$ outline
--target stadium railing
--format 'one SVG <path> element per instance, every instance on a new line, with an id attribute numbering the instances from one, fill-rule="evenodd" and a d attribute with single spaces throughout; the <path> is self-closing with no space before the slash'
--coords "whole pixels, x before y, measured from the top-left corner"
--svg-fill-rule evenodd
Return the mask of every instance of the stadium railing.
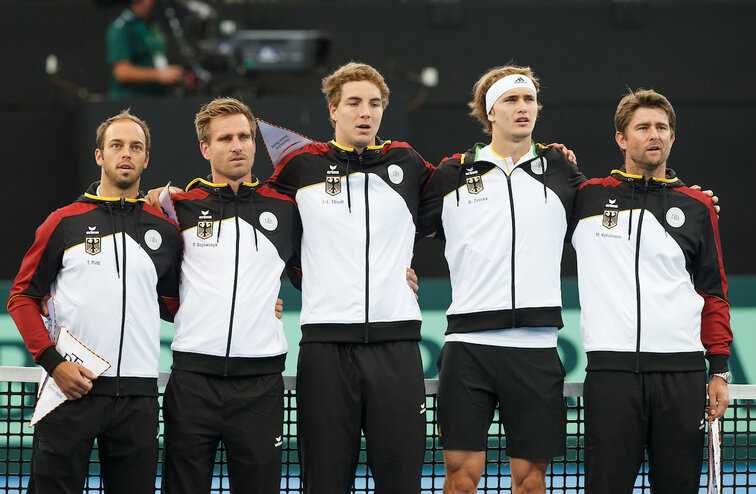
<path id="1" fill-rule="evenodd" d="M 32 448 L 33 428 L 27 426 L 35 405 L 37 387 L 41 374 L 41 368 L 0 367 L 0 471 L 0 491 L 12 494 L 23 493 L 28 482 Z M 730 385 L 731 404 L 722 423 L 722 464 L 724 493 L 756 493 L 756 385 Z M 547 476 L 547 491 L 553 493 L 576 494 L 583 491 L 583 430 L 582 383 L 567 382 L 564 391 L 568 406 L 567 455 L 554 460 Z M 438 380 L 426 380 L 427 440 L 422 485 L 422 494 L 441 492 L 444 476 L 443 453 L 438 440 L 436 398 Z M 285 407 L 281 493 L 301 492 L 301 487 L 296 440 L 296 400 L 295 377 L 285 376 Z M 506 439 L 496 414 L 489 432 L 486 469 L 478 489 L 479 493 L 502 493 L 510 491 L 509 463 L 506 454 Z M 221 444 L 217 454 L 211 493 L 230 493 L 224 450 Z M 374 487 L 367 464 L 363 443 L 353 493 L 374 493 Z M 91 456 L 89 475 L 83 492 L 92 493 L 104 492 L 99 477 L 99 463 L 96 445 Z M 646 464 L 637 477 L 635 493 L 650 493 Z M 161 396 L 168 379 L 169 373 L 161 373 L 159 381 Z M 701 478 L 701 492 L 705 492 L 706 480 L 706 458 Z M 160 492 L 160 470 L 156 482 L 156 492 Z M 162 450 L 162 415 L 160 445 Z"/>

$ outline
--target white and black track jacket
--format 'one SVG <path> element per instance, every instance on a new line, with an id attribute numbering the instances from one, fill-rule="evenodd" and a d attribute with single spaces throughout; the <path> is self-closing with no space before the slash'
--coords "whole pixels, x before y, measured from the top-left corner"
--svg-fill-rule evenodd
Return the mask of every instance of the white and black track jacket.
<path id="1" fill-rule="evenodd" d="M 480 160 L 478 154 L 486 145 L 476 144 L 472 149 L 442 161 L 424 193 L 420 216 L 420 235 L 436 232 L 436 237 L 446 240 L 445 255 L 449 266 L 452 289 L 452 303 L 447 312 L 448 325 L 447 334 L 524 327 L 562 327 L 560 279 L 560 265 L 569 215 L 576 190 L 585 178 L 558 150 L 534 144 L 529 156 L 505 170 L 488 161 Z"/>
<path id="2" fill-rule="evenodd" d="M 175 336 L 172 344 L 174 369 L 224 376 L 261 375 L 282 372 L 288 347 L 281 321 L 275 317 L 274 308 L 280 289 L 280 278 L 288 262 L 296 255 L 300 240 L 301 228 L 296 206 L 291 199 L 266 187 L 257 188 L 258 182 L 241 184 L 236 194 L 228 184 L 216 184 L 197 178 L 183 192 L 172 196 L 184 244 L 184 252 L 181 265 L 180 306 L 175 318 Z"/>
<path id="3" fill-rule="evenodd" d="M 34 243 L 25 256 L 11 291 L 8 308 L 36 362 L 50 372 L 64 359 L 56 350 L 39 314 L 39 301 L 48 293 L 53 296 L 56 324 L 66 329 L 83 344 L 112 365 L 94 382 L 89 394 L 157 396 L 157 382 L 160 345 L 160 316 L 170 320 L 178 302 L 178 274 L 180 254 L 180 236 L 175 224 L 142 200 L 98 197 L 96 182 L 75 203 L 54 211 L 37 230 Z"/>
<path id="4" fill-rule="evenodd" d="M 581 316 L 581 334 L 588 357 L 588 371 L 611 370 L 636 372 L 705 370 L 704 349 L 710 362 L 710 372 L 726 372 L 732 334 L 729 322 L 729 305 L 716 215 L 710 199 L 700 192 L 688 188 L 668 169 L 667 179 L 644 180 L 641 176 L 630 175 L 616 170 L 607 178 L 590 180 L 581 186 L 576 198 L 571 225 L 571 239 L 577 253 Z"/>
<path id="5" fill-rule="evenodd" d="M 421 191 L 434 168 L 406 143 L 389 141 L 367 148 L 360 155 L 333 142 L 309 145 L 290 154 L 279 164 L 269 182 L 271 187 L 295 199 L 299 207 L 303 228 L 301 265 L 303 298 L 301 316 L 302 342 L 321 341 L 363 343 L 420 339 L 421 314 L 415 297 L 406 280 L 406 269 L 410 266 L 416 229 L 417 208 Z"/>

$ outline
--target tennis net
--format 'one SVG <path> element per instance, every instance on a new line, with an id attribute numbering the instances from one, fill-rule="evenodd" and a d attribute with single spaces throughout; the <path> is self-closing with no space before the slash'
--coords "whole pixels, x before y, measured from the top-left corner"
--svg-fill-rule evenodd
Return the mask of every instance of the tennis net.
<path id="1" fill-rule="evenodd" d="M 34 408 L 36 392 L 41 372 L 40 368 L 0 367 L 0 491 L 10 494 L 24 493 L 29 477 L 33 432 L 28 423 Z M 722 463 L 724 492 L 736 494 L 756 492 L 756 385 L 730 385 L 731 405 L 722 423 Z M 547 490 L 553 493 L 576 494 L 583 491 L 583 426 L 582 383 L 565 383 L 565 396 L 568 405 L 567 454 L 554 460 L 547 476 Z M 285 405 L 281 493 L 301 492 L 300 474 L 296 440 L 296 394 L 294 377 L 285 377 Z M 422 484 L 422 494 L 441 492 L 444 475 L 443 454 L 437 435 L 436 380 L 426 380 L 427 431 L 425 460 Z M 511 488 L 508 458 L 505 453 L 506 441 L 497 413 L 489 431 L 486 469 L 477 492 L 487 494 L 509 492 Z M 218 450 L 211 493 L 230 493 L 224 449 L 221 444 Z M 367 464 L 363 441 L 353 492 L 358 494 L 375 492 Z M 96 445 L 91 456 L 89 473 L 84 492 L 91 493 L 104 492 L 99 477 L 100 468 Z M 635 493 L 650 493 L 646 464 L 637 477 Z M 161 400 L 168 373 L 161 373 L 160 380 Z M 155 492 L 160 492 L 161 477 L 159 469 Z M 702 493 L 706 483 L 706 474 L 702 472 L 701 483 Z M 162 452 L 162 434 L 160 444 Z"/>

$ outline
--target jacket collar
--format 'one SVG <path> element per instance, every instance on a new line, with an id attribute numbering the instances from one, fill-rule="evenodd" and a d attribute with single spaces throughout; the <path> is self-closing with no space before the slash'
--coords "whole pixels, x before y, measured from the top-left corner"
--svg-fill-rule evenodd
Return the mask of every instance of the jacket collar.
<path id="1" fill-rule="evenodd" d="M 94 203 L 103 203 L 120 204 L 122 198 L 100 196 L 97 192 L 101 181 L 95 181 L 87 188 L 86 192 L 79 197 L 77 201 L 79 202 Z M 142 191 L 140 190 L 136 199 L 128 198 L 124 198 L 124 203 L 135 204 L 141 202 L 145 202 Z"/>
<path id="2" fill-rule="evenodd" d="M 383 155 L 385 147 L 391 144 L 391 140 L 382 141 L 380 138 L 376 137 L 376 145 L 366 147 L 364 151 L 359 155 L 353 148 L 343 147 L 334 140 L 331 140 L 328 144 L 334 154 L 341 159 L 357 162 L 361 158 L 362 164 L 370 164 L 378 160 Z"/>
<path id="3" fill-rule="evenodd" d="M 481 150 L 489 145 L 479 142 L 464 153 L 461 158 L 461 164 L 471 164 L 476 161 L 478 161 L 478 156 Z M 548 152 L 549 147 L 531 142 L 531 151 L 524 157 L 531 156 L 524 161 L 520 160 L 523 163 L 517 162 L 520 164 L 524 163 L 541 156 Z"/>
<path id="4" fill-rule="evenodd" d="M 685 185 L 672 168 L 666 167 L 666 178 L 652 178 L 648 181 L 650 186 L 655 187 L 660 187 L 664 186 L 669 187 L 680 187 Z M 618 180 L 635 184 L 643 184 L 644 180 L 643 176 L 630 174 L 625 171 L 625 167 L 624 165 L 619 169 L 612 170 L 611 176 Z"/>
<path id="5" fill-rule="evenodd" d="M 187 192 L 195 188 L 199 188 L 209 192 L 221 195 L 223 197 L 234 197 L 234 192 L 230 185 L 225 183 L 213 183 L 209 175 L 207 179 L 197 178 L 190 182 L 185 189 Z M 253 174 L 252 178 L 252 182 L 242 182 L 238 189 L 237 195 L 245 194 L 254 190 L 260 185 L 260 181 Z"/>

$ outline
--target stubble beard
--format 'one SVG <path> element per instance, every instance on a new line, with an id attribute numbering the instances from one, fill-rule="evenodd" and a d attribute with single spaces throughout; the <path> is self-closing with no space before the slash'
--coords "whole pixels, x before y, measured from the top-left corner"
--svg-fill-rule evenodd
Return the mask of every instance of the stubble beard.
<path id="1" fill-rule="evenodd" d="M 658 159 L 653 161 L 646 159 L 641 156 L 641 159 L 634 160 L 638 168 L 643 171 L 650 175 L 657 171 L 660 167 L 665 165 L 670 152 L 666 152 Z"/>
<path id="2" fill-rule="evenodd" d="M 117 169 L 115 172 L 108 171 L 107 170 L 105 174 L 109 181 L 111 185 L 119 189 L 124 191 L 129 189 L 139 182 L 142 173 L 135 168 L 132 170 L 136 173 L 130 175 L 126 177 L 119 176 Z"/>

